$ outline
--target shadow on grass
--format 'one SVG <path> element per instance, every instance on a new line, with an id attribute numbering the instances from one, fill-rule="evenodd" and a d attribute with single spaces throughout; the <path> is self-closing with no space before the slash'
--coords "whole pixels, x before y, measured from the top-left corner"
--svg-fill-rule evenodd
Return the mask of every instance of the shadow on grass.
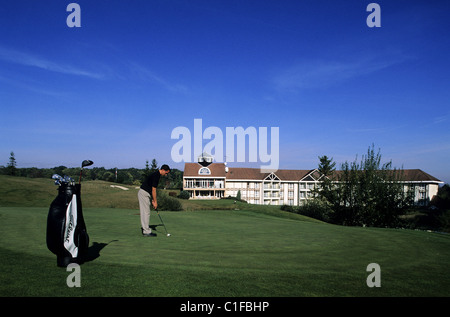
<path id="1" fill-rule="evenodd" d="M 92 247 L 91 245 L 88 249 L 88 253 L 85 262 L 89 262 L 93 261 L 99 257 L 100 257 L 100 251 L 108 245 L 112 243 L 113 242 L 120 241 L 118 240 L 113 240 L 108 243 L 103 243 L 93 242 Z"/>
<path id="2" fill-rule="evenodd" d="M 149 227 L 152 231 L 155 230 L 153 231 L 158 231 L 157 228 L 159 226 L 164 226 L 162 224 L 158 224 L 156 225 L 149 225 Z"/>

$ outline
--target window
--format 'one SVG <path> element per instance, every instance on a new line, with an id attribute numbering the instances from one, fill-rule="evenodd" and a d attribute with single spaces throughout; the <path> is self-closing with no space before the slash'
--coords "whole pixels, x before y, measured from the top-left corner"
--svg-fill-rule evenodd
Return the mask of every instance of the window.
<path id="1" fill-rule="evenodd" d="M 210 169 L 206 167 L 203 167 L 199 169 L 198 174 L 201 175 L 211 175 L 211 173 Z"/>

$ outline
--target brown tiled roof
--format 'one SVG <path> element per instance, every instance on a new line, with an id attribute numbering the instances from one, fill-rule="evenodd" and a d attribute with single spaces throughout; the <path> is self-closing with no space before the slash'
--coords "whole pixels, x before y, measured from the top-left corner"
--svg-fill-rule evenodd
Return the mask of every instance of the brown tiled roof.
<path id="1" fill-rule="evenodd" d="M 442 181 L 419 169 L 406 169 L 402 170 L 403 174 L 402 178 L 403 181 L 416 182 L 435 182 L 442 183 Z M 342 171 L 335 171 L 332 176 L 334 180 L 338 180 L 340 175 L 342 174 Z"/>
<path id="2" fill-rule="evenodd" d="M 313 170 L 279 170 L 274 173 L 274 174 L 280 178 L 280 180 L 291 181 L 298 181 L 300 180 L 310 173 Z"/>
<path id="3" fill-rule="evenodd" d="M 405 169 L 407 170 L 403 170 L 405 180 L 412 181 L 426 181 L 441 182 L 440 180 L 423 171 L 419 169 Z"/>
<path id="4" fill-rule="evenodd" d="M 197 163 L 185 163 L 184 174 L 184 176 L 191 177 L 224 177 L 226 176 L 225 169 L 225 165 L 222 163 L 214 163 L 209 165 L 208 167 L 211 171 L 211 175 L 198 175 L 198 172 L 203 166 Z"/>
<path id="5" fill-rule="evenodd" d="M 271 173 L 261 173 L 260 169 L 256 168 L 244 168 L 230 167 L 228 172 L 226 176 L 226 178 L 231 180 L 242 179 L 262 180 L 270 174 Z"/>
<path id="6" fill-rule="evenodd" d="M 225 163 L 214 163 L 209 165 L 208 167 L 211 171 L 211 175 L 198 175 L 198 171 L 202 166 L 197 163 L 185 163 L 184 174 L 185 177 L 225 177 L 230 180 L 263 180 L 271 173 L 261 173 L 260 168 L 249 168 L 229 167 L 227 174 L 225 171 Z M 440 180 L 419 169 L 405 169 L 403 172 L 404 181 L 431 182 L 441 182 Z M 293 170 L 281 169 L 273 173 L 282 181 L 299 181 L 315 170 Z M 342 172 L 340 171 L 335 171 L 335 178 Z"/>
<path id="7" fill-rule="evenodd" d="M 228 173 L 225 173 L 225 165 L 222 163 L 211 163 L 208 167 L 211 171 L 211 175 L 198 175 L 198 171 L 202 166 L 197 163 L 185 163 L 184 176 L 189 177 L 225 177 L 230 180 L 262 180 L 266 178 L 270 173 L 264 172 L 262 174 L 259 168 L 249 168 L 229 167 Z M 313 170 L 279 170 L 274 173 L 280 180 L 287 181 L 298 181 L 304 177 Z"/>

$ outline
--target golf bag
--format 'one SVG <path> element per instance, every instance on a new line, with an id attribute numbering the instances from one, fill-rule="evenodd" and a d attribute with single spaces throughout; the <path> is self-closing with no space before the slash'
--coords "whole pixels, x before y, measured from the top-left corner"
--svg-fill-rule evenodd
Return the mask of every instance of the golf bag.
<path id="1" fill-rule="evenodd" d="M 83 263 L 86 258 L 89 244 L 89 238 L 83 216 L 81 200 L 80 196 L 81 188 L 81 184 L 62 184 L 58 190 L 58 195 L 51 203 L 47 220 L 47 231 L 46 240 L 48 249 L 57 256 L 57 265 L 61 267 L 66 267 L 71 263 Z"/>

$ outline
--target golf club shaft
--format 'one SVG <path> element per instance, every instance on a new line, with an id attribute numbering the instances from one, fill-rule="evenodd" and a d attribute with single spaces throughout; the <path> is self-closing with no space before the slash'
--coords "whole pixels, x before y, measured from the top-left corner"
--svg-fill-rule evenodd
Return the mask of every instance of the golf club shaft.
<path id="1" fill-rule="evenodd" d="M 80 185 L 81 183 L 83 169 L 83 166 L 80 171 L 79 182 Z"/>
<path id="2" fill-rule="evenodd" d="M 90 160 L 84 160 L 81 165 L 80 175 L 79 180 L 79 184 L 81 184 L 82 174 L 83 170 L 85 166 L 89 166 L 93 164 L 94 164 L 94 162 Z"/>
<path id="3" fill-rule="evenodd" d="M 162 219 L 162 218 L 157 209 L 154 210 L 157 212 L 157 213 L 159 217 L 161 222 L 163 225 L 165 229 L 166 234 L 168 234 L 167 228 L 166 227 Z"/>

